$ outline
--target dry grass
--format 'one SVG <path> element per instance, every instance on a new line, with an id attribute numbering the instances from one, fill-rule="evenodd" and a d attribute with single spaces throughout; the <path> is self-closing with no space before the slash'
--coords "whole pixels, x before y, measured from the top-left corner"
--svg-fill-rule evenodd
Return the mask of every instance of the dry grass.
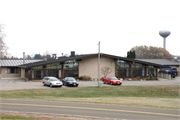
<path id="1" fill-rule="evenodd" d="M 88 103 L 92 103 L 109 104 L 122 105 L 137 106 L 141 106 L 152 107 L 159 108 L 176 109 L 180 109 L 180 102 L 179 98 L 157 98 L 141 97 L 99 97 L 95 98 L 52 98 L 48 100 L 50 101 L 54 101 L 75 102 Z M 44 99 L 46 99 L 45 97 Z M 43 100 L 42 98 L 41 100 Z"/>
<path id="2" fill-rule="evenodd" d="M 76 102 L 92 103 L 111 104 L 120 105 L 141 106 L 172 109 L 180 109 L 179 94 L 179 90 L 180 90 L 179 86 L 173 86 L 170 85 L 166 86 L 109 86 L 100 88 L 96 87 L 87 87 L 69 88 L 65 88 L 61 89 L 57 88 L 51 89 L 23 90 L 5 91 L 1 91 L 1 98 L 10 99 L 16 99 L 33 100 L 54 101 Z"/>
<path id="3" fill-rule="evenodd" d="M 0 113 L 1 119 L 7 119 L 11 120 L 8 118 L 19 120 L 19 119 L 24 120 L 36 120 L 34 119 L 39 120 L 103 120 L 106 118 L 96 118 L 90 117 L 76 116 L 60 115 L 42 114 L 29 113 L 13 112 L 2 112 Z M 108 120 L 108 118 L 105 119 Z"/>

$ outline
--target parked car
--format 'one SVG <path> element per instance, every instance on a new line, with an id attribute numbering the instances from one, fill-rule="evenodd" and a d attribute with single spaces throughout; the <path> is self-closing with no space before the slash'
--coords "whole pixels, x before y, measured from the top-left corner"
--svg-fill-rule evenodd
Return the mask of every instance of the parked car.
<path id="1" fill-rule="evenodd" d="M 108 77 L 103 77 L 102 80 L 105 85 L 107 83 L 112 85 L 115 84 L 121 85 L 122 83 L 122 81 L 113 76 L 106 76 Z"/>
<path id="2" fill-rule="evenodd" d="M 79 83 L 72 77 L 65 77 L 62 81 L 63 85 L 68 86 L 73 86 L 78 87 Z"/>
<path id="3" fill-rule="evenodd" d="M 46 76 L 45 78 L 44 76 L 42 83 L 44 86 L 48 85 L 52 88 L 54 86 L 62 87 L 62 82 L 57 79 L 56 77 Z"/>
<path id="4" fill-rule="evenodd" d="M 172 68 L 172 67 L 167 66 L 163 66 L 163 68 L 162 66 L 159 72 L 160 73 L 165 73 L 165 71 Z"/>
<path id="5" fill-rule="evenodd" d="M 178 76 L 178 72 L 176 68 L 168 67 L 164 66 L 166 67 L 162 67 L 159 72 L 160 73 L 170 74 L 172 76 L 170 77 L 176 78 L 174 77 Z"/>
<path id="6" fill-rule="evenodd" d="M 174 78 L 177 76 L 178 76 L 178 72 L 176 68 L 173 68 L 165 70 L 165 73 L 172 75 L 170 76 Z"/>

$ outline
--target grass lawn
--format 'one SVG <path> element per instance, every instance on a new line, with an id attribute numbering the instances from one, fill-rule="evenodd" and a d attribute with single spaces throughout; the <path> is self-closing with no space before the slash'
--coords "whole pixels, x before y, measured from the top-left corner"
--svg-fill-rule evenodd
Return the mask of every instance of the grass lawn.
<path id="1" fill-rule="evenodd" d="M 22 90 L 5 91 L 1 91 L 1 98 L 14 99 L 23 99 L 34 100 L 55 101 L 76 102 L 92 103 L 113 104 L 121 105 L 140 106 L 155 107 L 159 108 L 178 109 L 180 108 L 179 95 L 179 86 L 175 86 L 171 85 L 165 86 L 161 85 L 163 86 L 103 86 L 102 88 L 94 87 L 74 87 L 60 88 L 44 89 Z"/>

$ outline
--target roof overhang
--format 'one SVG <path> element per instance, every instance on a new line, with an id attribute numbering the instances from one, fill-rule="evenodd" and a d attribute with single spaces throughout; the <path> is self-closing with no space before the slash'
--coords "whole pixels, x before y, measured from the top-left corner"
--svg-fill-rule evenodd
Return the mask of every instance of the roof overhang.
<path id="1" fill-rule="evenodd" d="M 31 63 L 18 66 L 18 67 L 25 68 L 29 68 L 37 66 L 41 66 L 54 63 L 58 63 L 63 64 L 65 62 L 70 60 L 83 61 L 83 59 L 93 57 L 98 57 L 98 53 L 94 54 L 92 54 L 78 55 L 71 57 L 60 57 L 57 59 L 51 59 L 46 61 L 42 61 Z M 136 59 L 128 58 L 118 56 L 112 55 L 101 53 L 100 54 L 102 59 L 104 57 L 102 56 L 107 57 L 114 59 L 115 61 L 120 60 L 122 60 L 128 62 L 132 64 L 135 63 L 139 63 L 145 65 L 149 66 L 147 65 L 149 65 L 157 67 L 160 67 L 164 65 L 149 62 L 145 61 L 141 61 Z"/>

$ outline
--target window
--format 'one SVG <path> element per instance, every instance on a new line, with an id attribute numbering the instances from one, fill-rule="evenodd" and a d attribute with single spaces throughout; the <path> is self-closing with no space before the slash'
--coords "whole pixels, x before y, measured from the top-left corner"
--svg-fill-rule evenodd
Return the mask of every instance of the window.
<path id="1" fill-rule="evenodd" d="M 57 63 L 52 63 L 54 64 L 49 64 L 47 65 L 47 69 L 61 69 L 60 65 Z"/>
<path id="2" fill-rule="evenodd" d="M 66 61 L 64 65 L 64 77 L 78 77 L 78 62 L 74 61 Z"/>
<path id="3" fill-rule="evenodd" d="M 38 69 L 43 69 L 43 66 L 38 66 Z"/>
<path id="4" fill-rule="evenodd" d="M 119 77 L 124 77 L 129 76 L 129 63 L 121 60 L 117 61 L 116 62 L 116 76 Z"/>
<path id="5" fill-rule="evenodd" d="M 134 63 L 136 64 L 132 64 L 131 67 L 131 75 L 132 77 L 145 76 L 145 66 L 141 65 L 143 64 Z"/>
<path id="6" fill-rule="evenodd" d="M 37 65 L 36 67 L 32 67 L 33 70 L 37 69 Z"/>
<path id="7" fill-rule="evenodd" d="M 7 68 L 7 73 L 9 74 L 14 73 L 18 73 L 18 68 L 16 67 L 10 67 L 12 68 Z"/>

